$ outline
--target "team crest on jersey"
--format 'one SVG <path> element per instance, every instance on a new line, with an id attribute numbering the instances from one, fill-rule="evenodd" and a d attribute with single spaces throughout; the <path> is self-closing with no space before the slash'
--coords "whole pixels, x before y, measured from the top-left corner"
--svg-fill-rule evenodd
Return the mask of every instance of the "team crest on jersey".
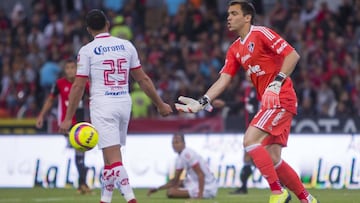
<path id="1" fill-rule="evenodd" d="M 253 52 L 254 50 L 255 45 L 254 42 L 250 42 L 247 47 L 250 52 Z"/>

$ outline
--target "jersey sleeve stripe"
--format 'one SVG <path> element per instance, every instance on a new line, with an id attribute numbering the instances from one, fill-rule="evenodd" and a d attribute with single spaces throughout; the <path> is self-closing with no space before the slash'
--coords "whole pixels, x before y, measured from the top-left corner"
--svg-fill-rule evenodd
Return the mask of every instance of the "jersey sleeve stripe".
<path id="1" fill-rule="evenodd" d="M 85 75 L 76 75 L 76 77 L 87 78 L 89 76 Z"/>
<path id="2" fill-rule="evenodd" d="M 143 66 L 139 66 L 135 67 L 132 67 L 131 70 L 133 70 L 141 68 Z"/>
<path id="3" fill-rule="evenodd" d="M 265 35 L 269 40 L 273 40 L 275 37 L 272 33 L 265 28 L 263 27 L 256 27 L 254 30 L 258 31 Z"/>

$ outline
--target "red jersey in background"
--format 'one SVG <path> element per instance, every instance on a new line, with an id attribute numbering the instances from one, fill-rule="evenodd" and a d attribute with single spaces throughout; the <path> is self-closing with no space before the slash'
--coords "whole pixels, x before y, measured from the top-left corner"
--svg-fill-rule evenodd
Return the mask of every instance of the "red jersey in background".
<path id="1" fill-rule="evenodd" d="M 64 77 L 63 77 L 59 79 L 58 79 L 51 89 L 50 96 L 54 98 L 58 96 L 58 124 L 60 124 L 64 119 L 66 114 L 67 108 L 69 101 L 69 96 L 72 85 L 72 82 L 71 82 Z M 72 120 L 72 124 L 74 125 L 78 122 L 83 121 L 85 120 L 84 109 L 84 99 L 82 99 L 79 104 L 78 108 Z M 87 83 L 86 86 L 85 90 L 85 94 L 89 94 L 89 83 Z"/>

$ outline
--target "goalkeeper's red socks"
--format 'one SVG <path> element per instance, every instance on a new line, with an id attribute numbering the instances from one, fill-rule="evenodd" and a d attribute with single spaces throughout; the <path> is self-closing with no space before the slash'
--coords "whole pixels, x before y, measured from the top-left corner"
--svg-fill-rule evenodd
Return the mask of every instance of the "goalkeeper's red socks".
<path id="1" fill-rule="evenodd" d="M 282 187 L 279 180 L 278 176 L 274 168 L 273 162 L 267 150 L 260 144 L 254 144 L 256 145 L 251 145 L 245 148 L 245 149 L 251 157 L 254 163 L 261 173 L 266 179 L 269 184 L 271 191 L 275 194 L 281 193 L 283 188 Z"/>
<path id="2" fill-rule="evenodd" d="M 299 200 L 306 200 L 309 195 L 308 191 L 305 188 L 299 177 L 292 167 L 287 164 L 284 160 L 281 160 L 275 167 L 279 178 L 281 182 L 282 183 L 290 190 L 295 194 L 296 194 Z"/>

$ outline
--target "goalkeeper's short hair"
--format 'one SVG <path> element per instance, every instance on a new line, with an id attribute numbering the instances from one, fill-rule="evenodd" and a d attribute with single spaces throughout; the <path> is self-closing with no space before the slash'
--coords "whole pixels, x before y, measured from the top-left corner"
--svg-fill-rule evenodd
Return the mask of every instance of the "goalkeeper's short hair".
<path id="1" fill-rule="evenodd" d="M 254 24 L 255 17 L 256 11 L 254 6 L 250 1 L 246 0 L 232 0 L 227 4 L 230 6 L 238 4 L 241 5 L 241 9 L 244 15 L 251 15 L 252 19 L 251 20 L 251 24 Z"/>

